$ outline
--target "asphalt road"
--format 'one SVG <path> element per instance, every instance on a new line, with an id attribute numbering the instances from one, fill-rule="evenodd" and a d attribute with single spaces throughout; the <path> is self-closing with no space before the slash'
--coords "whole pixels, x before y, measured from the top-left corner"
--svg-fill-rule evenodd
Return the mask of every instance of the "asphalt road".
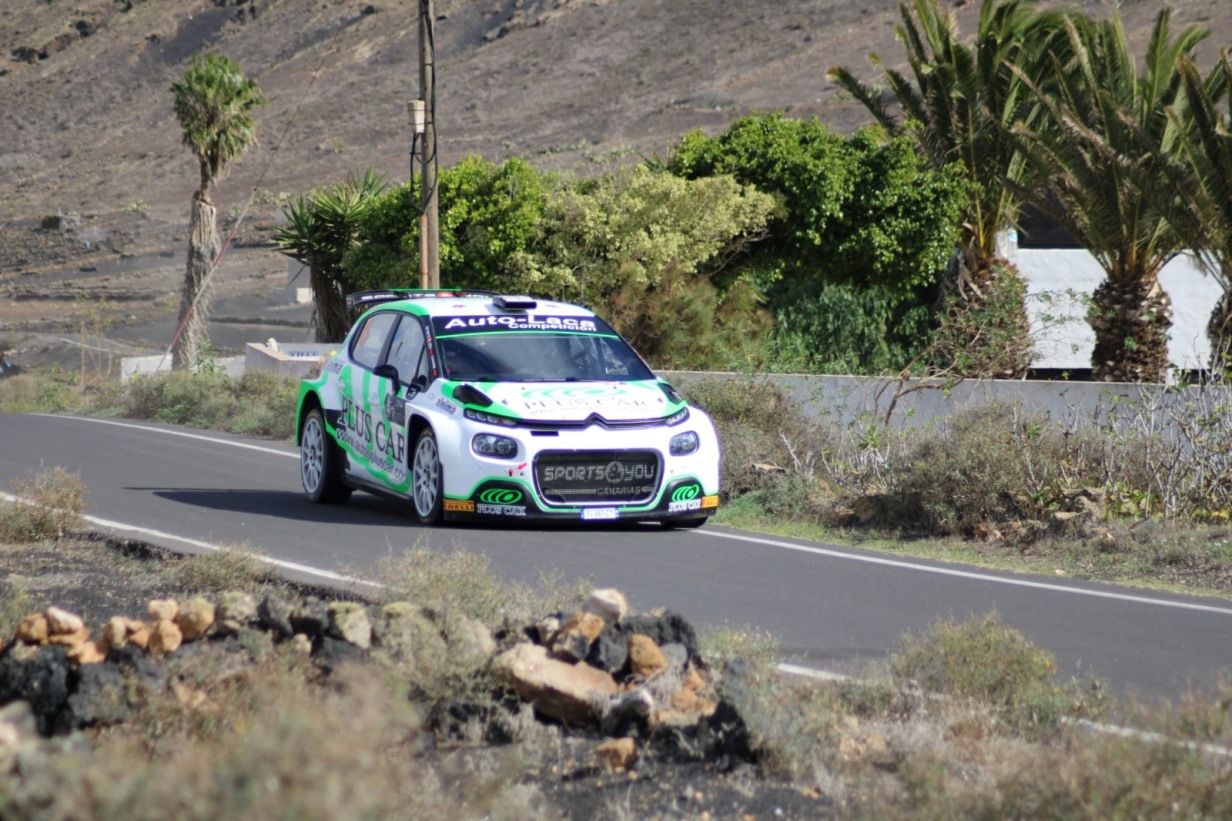
<path id="1" fill-rule="evenodd" d="M 1232 670 L 1232 602 L 1177 596 L 1061 578 L 1007 574 L 751 534 L 709 525 L 698 531 L 662 531 L 656 527 L 523 529 L 418 526 L 404 504 L 358 492 L 340 507 L 313 506 L 301 497 L 294 446 L 126 421 L 0 414 L 0 488 L 43 468 L 63 466 L 79 472 L 88 490 L 91 515 L 150 541 L 188 552 L 218 545 L 245 545 L 273 559 L 322 571 L 375 580 L 380 559 L 415 547 L 482 552 L 505 579 L 531 582 L 550 571 L 623 589 L 637 610 L 663 606 L 679 611 L 696 626 L 754 626 L 778 636 L 786 662 L 830 672 L 853 673 L 884 657 L 904 632 L 923 629 L 940 618 L 963 619 L 992 612 L 1056 655 L 1063 672 L 1097 674 L 1121 694 L 1174 697 L 1188 688 L 1207 689 Z"/>

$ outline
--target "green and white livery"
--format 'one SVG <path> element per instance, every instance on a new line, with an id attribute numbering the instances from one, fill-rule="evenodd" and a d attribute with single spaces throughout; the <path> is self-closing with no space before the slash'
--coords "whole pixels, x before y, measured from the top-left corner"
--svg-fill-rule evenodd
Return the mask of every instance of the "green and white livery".
<path id="1" fill-rule="evenodd" d="M 426 524 L 457 518 L 576 520 L 580 521 L 653 520 L 669 526 L 696 527 L 717 509 L 719 498 L 719 445 L 712 421 L 658 377 L 610 326 L 581 306 L 483 292 L 388 290 L 353 294 L 348 302 L 365 308 L 338 353 L 323 366 L 320 377 L 302 381 L 296 419 L 303 487 L 313 502 L 342 502 L 357 488 L 408 498 L 418 519 Z"/>

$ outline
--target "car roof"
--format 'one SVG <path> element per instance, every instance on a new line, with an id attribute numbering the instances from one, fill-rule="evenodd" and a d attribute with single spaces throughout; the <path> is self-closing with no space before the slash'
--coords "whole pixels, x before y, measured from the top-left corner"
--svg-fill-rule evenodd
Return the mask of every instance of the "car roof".
<path id="1" fill-rule="evenodd" d="M 474 291 L 454 290 L 388 289 L 380 291 L 366 291 L 348 295 L 347 302 L 352 309 L 382 307 L 428 316 L 482 316 L 507 314 L 548 313 L 559 316 L 594 317 L 594 312 L 574 304 L 525 296 Z"/>

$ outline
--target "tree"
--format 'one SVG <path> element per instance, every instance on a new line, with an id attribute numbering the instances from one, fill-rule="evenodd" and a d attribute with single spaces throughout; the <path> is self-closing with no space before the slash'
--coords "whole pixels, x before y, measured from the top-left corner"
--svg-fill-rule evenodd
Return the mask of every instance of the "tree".
<path id="1" fill-rule="evenodd" d="M 1221 283 L 1223 294 L 1213 311 L 1208 324 L 1211 353 L 1210 367 L 1213 373 L 1222 374 L 1232 367 L 1232 108 L 1232 57 L 1225 49 L 1209 75 L 1204 80 L 1193 60 L 1182 58 L 1179 69 L 1188 97 L 1190 117 L 1178 121 L 1180 126 L 1189 128 L 1184 145 L 1184 157 L 1180 169 L 1173 166 L 1174 193 L 1186 206 L 1175 225 L 1186 238 L 1187 247 L 1198 252 L 1206 269 Z M 1177 121 L 1177 112 L 1170 113 Z"/>
<path id="2" fill-rule="evenodd" d="M 1158 280 L 1160 269 L 1186 246 L 1174 211 L 1185 206 L 1168 191 L 1169 169 L 1180 155 L 1189 109 L 1179 67 L 1206 34 L 1200 27 L 1189 27 L 1172 37 L 1169 10 L 1164 8 L 1156 18 L 1140 72 L 1118 13 L 1100 22 L 1074 13 L 1065 17 L 1066 46 L 1049 54 L 1049 88 L 1021 74 L 1046 113 L 1043 127 L 1020 122 L 1013 128 L 1021 148 L 1046 185 L 1036 193 L 1035 202 L 1089 249 L 1107 275 L 1095 292 L 1088 317 L 1096 337 L 1091 363 L 1096 380 L 1162 383 L 1167 374 L 1171 303 Z"/>
<path id="3" fill-rule="evenodd" d="M 182 140 L 199 162 L 200 185 L 193 195 L 187 264 L 177 334 L 173 347 L 173 368 L 180 369 L 195 366 L 201 342 L 205 337 L 212 292 L 211 275 L 220 251 L 212 193 L 213 185 L 223 177 L 230 164 L 241 156 L 256 140 L 256 125 L 252 111 L 264 101 L 256 82 L 246 77 L 234 61 L 216 54 L 196 55 L 180 81 L 172 84 L 174 110 L 182 130 Z"/>
<path id="4" fill-rule="evenodd" d="M 289 203 L 282 211 L 287 223 L 278 229 L 274 238 L 281 252 L 308 266 L 316 313 L 316 338 L 318 342 L 336 342 L 344 338 L 352 322 L 345 305 L 346 294 L 356 288 L 343 272 L 343 261 L 347 252 L 358 244 L 362 220 L 387 187 L 382 178 L 370 167 L 360 178 L 352 177 L 343 183 L 318 189 Z"/>
<path id="5" fill-rule="evenodd" d="M 1024 288 L 1017 271 L 997 253 L 997 236 L 1015 222 L 1021 205 L 1020 187 L 1027 186 L 1028 169 L 1008 130 L 1013 123 L 1032 121 L 1036 107 L 1028 97 L 1021 75 L 1012 66 L 1031 66 L 1059 25 L 1053 13 L 1041 13 L 1022 0 L 984 0 L 973 45 L 962 44 L 954 17 L 934 0 L 916 0 L 900 3 L 901 22 L 896 33 L 905 50 L 911 77 L 889 68 L 874 54 L 870 60 L 879 67 L 899 111 L 893 111 L 879 91 L 857 80 L 847 68 L 832 67 L 827 76 L 851 94 L 892 134 L 911 135 L 937 170 L 958 164 L 972 183 L 971 195 L 963 216 L 958 256 L 948 286 L 950 322 L 959 328 L 988 328 L 988 320 L 1005 326 L 991 336 L 1003 350 L 983 359 L 992 369 L 991 376 L 1022 377 L 1030 363 L 1030 347 Z M 1003 300 L 1010 297 L 1001 310 L 988 311 L 989 299 Z M 968 322 L 963 315 L 981 313 L 987 321 Z"/>
<path id="6" fill-rule="evenodd" d="M 767 236 L 730 265 L 726 277 L 746 277 L 761 286 L 776 317 L 775 369 L 879 374 L 901 370 L 927 344 L 937 281 L 958 240 L 958 224 L 968 198 L 968 184 L 955 165 L 936 170 L 918 151 L 912 138 L 904 135 L 890 137 L 879 127 L 867 128 L 850 137 L 837 136 L 816 119 L 798 120 L 772 114 L 742 118 L 717 137 L 687 134 L 665 165 L 673 172 L 692 179 L 727 173 L 739 182 L 775 196 L 779 204 L 766 229 Z"/>

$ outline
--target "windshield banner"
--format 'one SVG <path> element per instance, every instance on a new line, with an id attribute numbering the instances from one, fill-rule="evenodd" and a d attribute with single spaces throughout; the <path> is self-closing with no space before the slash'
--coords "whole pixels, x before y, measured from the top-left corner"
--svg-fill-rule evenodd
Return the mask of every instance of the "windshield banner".
<path id="1" fill-rule="evenodd" d="M 601 334 L 612 334 L 610 328 L 603 322 L 592 317 L 562 316 L 535 314 L 518 314 L 514 315 L 463 316 L 442 316 L 433 318 L 433 330 L 437 336 L 474 333 L 520 331 L 560 331 L 574 333 Z"/>

